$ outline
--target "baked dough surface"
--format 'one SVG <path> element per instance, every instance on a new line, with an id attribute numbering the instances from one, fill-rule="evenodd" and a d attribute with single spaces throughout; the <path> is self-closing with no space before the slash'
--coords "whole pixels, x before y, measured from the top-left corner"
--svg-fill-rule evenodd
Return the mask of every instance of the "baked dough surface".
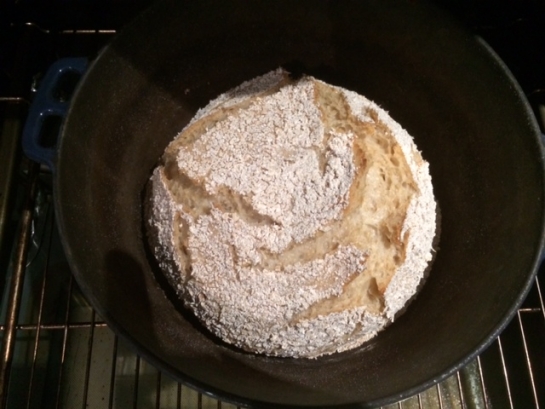
<path id="1" fill-rule="evenodd" d="M 365 97 L 307 76 L 294 82 L 284 70 L 279 69 L 247 82 L 220 96 L 200 111 L 167 148 L 149 183 L 146 204 L 148 238 L 155 256 L 177 294 L 207 328 L 223 340 L 247 351 L 277 356 L 311 358 L 359 346 L 389 324 L 415 294 L 432 257 L 436 223 L 436 208 L 429 169 L 408 133 L 383 110 Z"/>

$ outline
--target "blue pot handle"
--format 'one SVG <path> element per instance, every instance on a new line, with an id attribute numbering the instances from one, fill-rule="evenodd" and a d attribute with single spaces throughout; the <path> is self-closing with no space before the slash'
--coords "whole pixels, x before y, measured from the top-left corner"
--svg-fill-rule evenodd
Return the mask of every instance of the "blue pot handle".
<path id="1" fill-rule="evenodd" d="M 55 96 L 55 91 L 64 75 L 68 73 L 83 75 L 87 68 L 89 61 L 85 58 L 65 58 L 57 61 L 51 65 L 42 81 L 30 107 L 28 117 L 23 130 L 22 139 L 22 145 L 24 153 L 31 159 L 42 164 L 47 165 L 54 173 L 57 154 L 57 150 L 56 146 L 44 146 L 43 141 L 41 139 L 44 122 L 48 117 L 54 116 L 58 117 L 63 121 L 67 113 L 70 104 L 70 100 L 64 101 Z"/>

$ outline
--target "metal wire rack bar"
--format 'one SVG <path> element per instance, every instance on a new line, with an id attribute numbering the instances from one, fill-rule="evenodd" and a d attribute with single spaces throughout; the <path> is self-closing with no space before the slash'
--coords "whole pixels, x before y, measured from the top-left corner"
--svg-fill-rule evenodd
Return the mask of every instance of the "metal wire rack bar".
<path id="1" fill-rule="evenodd" d="M 118 338 L 116 335 L 114 338 L 114 344 L 112 350 L 112 359 L 111 372 L 109 390 L 109 394 L 108 409 L 112 409 L 113 408 L 114 398 L 114 390 L 116 375 L 116 362 L 118 342 Z"/>
<path id="2" fill-rule="evenodd" d="M 39 304 L 37 322 L 34 341 L 32 362 L 29 385 L 30 385 L 27 400 L 26 408 L 29 409 L 30 407 L 33 388 L 34 378 L 36 369 L 36 365 L 38 353 L 38 349 L 40 336 L 42 329 L 42 325 L 43 307 L 44 303 L 46 286 L 47 282 L 48 274 L 43 274 L 42 282 L 41 287 Z M 48 242 L 49 243 L 48 248 L 46 259 L 46 264 L 49 264 L 49 249 L 51 241 L 51 229 Z"/>
<path id="3" fill-rule="evenodd" d="M 517 313 L 517 319 L 521 330 L 522 338 L 523 345 L 526 358 L 526 363 L 528 367 L 531 383 L 532 391 L 534 396 L 536 408 L 540 407 L 539 406 L 536 387 L 533 375 L 532 367 L 532 363 L 531 363 L 525 334 L 521 318 L 521 309 Z"/>
<path id="4" fill-rule="evenodd" d="M 540 302 L 540 305 L 541 311 L 543 315 L 544 321 L 545 319 L 545 307 L 544 300 L 541 289 L 539 276 L 536 279 L 536 286 Z"/>
<path id="5" fill-rule="evenodd" d="M 61 393 L 61 384 L 63 369 L 64 364 L 66 355 L 66 348 L 69 328 L 68 324 L 69 314 L 69 309 L 71 298 L 72 300 L 73 279 L 74 278 L 70 277 L 68 288 L 68 294 L 66 304 L 66 308 L 64 318 L 63 333 L 63 337 L 61 355 L 61 365 L 59 369 L 58 376 L 59 381 L 57 385 L 56 404 L 56 408 L 59 408 L 59 405 Z"/>
<path id="6" fill-rule="evenodd" d="M 36 193 L 37 171 L 38 168 L 36 164 L 29 165 L 29 182 L 22 214 L 20 233 L 17 243 L 15 266 L 11 279 L 7 311 L 7 315 L 2 346 L 0 366 L 0 406 L 4 408 L 7 400 L 8 385 L 10 378 L 15 341 L 16 324 L 20 308 L 25 270 L 26 261 L 28 253 L 28 246 L 34 201 Z"/>
<path id="7" fill-rule="evenodd" d="M 67 330 L 75 329 L 95 327 L 107 327 L 107 324 L 104 322 L 99 321 L 95 322 L 78 322 L 62 324 L 19 324 L 15 326 L 16 330 L 30 331 L 35 330 L 54 330 L 69 329 Z M 6 326 L 0 326 L 0 331 L 4 330 Z"/>

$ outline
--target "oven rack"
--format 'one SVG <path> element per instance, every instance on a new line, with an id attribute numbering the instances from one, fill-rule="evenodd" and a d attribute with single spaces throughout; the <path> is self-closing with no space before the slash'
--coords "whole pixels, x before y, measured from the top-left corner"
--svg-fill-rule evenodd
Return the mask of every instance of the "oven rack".
<path id="1" fill-rule="evenodd" d="M 179 383 L 157 370 L 133 352 L 127 344 L 116 336 L 86 301 L 72 278 L 60 244 L 52 207 L 50 174 L 23 157 L 17 148 L 30 96 L 22 89 L 45 68 L 45 64 L 36 71 L 19 79 L 23 86 L 13 86 L 18 92 L 0 93 L 0 155 L 5 155 L 8 160 L 0 160 L 0 256 L 0 270 L 6 283 L 1 287 L 0 332 L 3 344 L 0 371 L 2 398 L 0 408 L 230 408 L 237 406 L 207 396 Z M 464 368 L 443 382 L 409 399 L 384 407 L 389 408 L 545 408 L 545 311 L 542 291 L 545 275 L 541 270 L 527 299 L 505 331 L 486 351 Z M 57 32 L 46 30 L 31 22 L 18 28 L 27 35 L 20 46 L 23 56 L 35 47 L 31 43 L 44 40 L 53 44 L 45 60 L 81 53 L 91 56 L 114 34 L 116 30 L 65 30 Z"/>

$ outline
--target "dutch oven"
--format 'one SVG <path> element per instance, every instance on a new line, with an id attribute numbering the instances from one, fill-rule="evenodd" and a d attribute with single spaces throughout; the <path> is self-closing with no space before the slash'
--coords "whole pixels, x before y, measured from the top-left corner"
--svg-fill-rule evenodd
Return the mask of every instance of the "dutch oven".
<path id="1" fill-rule="evenodd" d="M 177 379 L 210 395 L 241 405 L 271 406 L 377 406 L 400 400 L 437 383 L 465 365 L 492 342 L 513 315 L 532 284 L 543 242 L 544 155 L 535 118 L 515 80 L 489 47 L 435 7 L 420 0 L 298 1 L 194 1 L 160 0 L 117 35 L 86 70 L 70 104 L 49 102 L 49 108 L 30 115 L 40 124 L 46 116 L 68 112 L 55 150 L 42 148 L 39 137 L 25 134 L 27 155 L 47 163 L 54 169 L 54 198 L 59 229 L 74 276 L 86 297 L 108 324 L 150 362 Z M 404 314 L 376 337 L 357 349 L 312 360 L 260 357 L 224 345 L 201 328 L 170 294 L 151 258 L 143 233 L 142 194 L 150 173 L 167 144 L 206 102 L 240 83 L 281 66 L 298 73 L 304 73 L 357 92 L 377 102 L 411 133 L 430 166 L 435 192 L 442 214 L 440 247 L 427 282 Z M 56 68 L 60 74 L 84 70 L 77 61 Z M 41 99 L 52 100 L 51 88 L 43 87 Z M 43 151 L 36 156 L 32 147 Z"/>

